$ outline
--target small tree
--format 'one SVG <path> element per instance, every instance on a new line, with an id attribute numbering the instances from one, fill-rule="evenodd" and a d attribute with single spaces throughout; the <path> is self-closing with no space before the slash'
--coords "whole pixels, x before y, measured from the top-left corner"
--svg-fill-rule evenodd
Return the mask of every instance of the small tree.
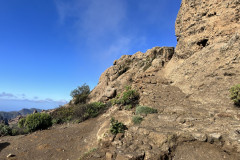
<path id="1" fill-rule="evenodd" d="M 85 82 L 82 86 L 77 86 L 79 87 L 75 89 L 69 94 L 74 98 L 74 102 L 75 104 L 82 103 L 80 104 L 86 103 L 87 98 L 90 93 L 90 88 Z"/>

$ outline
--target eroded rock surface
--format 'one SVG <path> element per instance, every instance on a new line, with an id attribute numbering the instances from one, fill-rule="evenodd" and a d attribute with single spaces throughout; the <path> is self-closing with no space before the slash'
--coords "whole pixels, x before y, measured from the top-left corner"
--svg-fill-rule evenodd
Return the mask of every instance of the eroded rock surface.
<path id="1" fill-rule="evenodd" d="M 229 97 L 229 88 L 240 81 L 240 23 L 239 18 L 240 4 L 240 0 L 214 0 L 210 1 L 202 0 L 183 0 L 181 6 L 176 22 L 176 34 L 178 42 L 175 52 L 170 54 L 161 54 L 157 57 L 151 55 L 161 48 L 154 48 L 143 54 L 139 52 L 131 56 L 124 56 L 119 60 L 114 62 L 114 66 L 109 69 L 101 76 L 99 84 L 94 90 L 92 95 L 103 92 L 98 88 L 109 85 L 117 90 L 117 92 L 121 92 L 122 87 L 127 84 L 138 90 L 140 94 L 140 104 L 150 106 L 158 110 L 158 114 L 149 115 L 145 117 L 143 122 L 138 126 L 130 125 L 124 136 L 121 140 L 117 140 L 111 139 L 111 141 L 106 149 L 108 159 L 197 159 L 240 159 L 240 136 L 239 132 L 240 122 L 240 112 L 239 108 L 234 107 Z M 127 64 L 127 67 L 119 67 L 125 64 Z M 114 72 L 114 68 L 117 68 L 117 72 Z M 120 77 L 117 73 L 121 73 Z M 151 63 L 148 63 L 149 58 Z"/>
<path id="2" fill-rule="evenodd" d="M 181 6 L 176 22 L 176 34 L 178 41 L 176 48 L 176 55 L 167 66 L 165 70 L 165 76 L 173 81 L 175 86 L 179 87 L 184 93 L 190 94 L 192 98 L 203 103 L 217 103 L 220 108 L 230 104 L 228 89 L 232 86 L 240 82 L 240 36 L 240 23 L 239 19 L 240 13 L 240 0 L 213 0 L 209 1 L 205 0 L 183 0 Z"/>
<path id="3" fill-rule="evenodd" d="M 90 100 L 91 102 L 98 101 L 106 101 L 108 100 L 118 93 L 120 93 L 125 86 L 129 85 L 131 86 L 133 82 L 137 82 L 140 78 L 138 77 L 147 76 L 143 74 L 149 72 L 154 71 L 156 72 L 160 70 L 169 62 L 172 57 L 174 53 L 174 48 L 172 47 L 155 47 L 153 48 L 148 50 L 146 53 L 138 52 L 133 55 L 126 55 L 122 56 L 119 60 L 114 61 L 114 65 L 106 70 L 101 76 L 98 84 L 91 93 L 90 96 Z M 155 83 L 153 82 L 149 81 L 151 82 L 149 83 Z"/>

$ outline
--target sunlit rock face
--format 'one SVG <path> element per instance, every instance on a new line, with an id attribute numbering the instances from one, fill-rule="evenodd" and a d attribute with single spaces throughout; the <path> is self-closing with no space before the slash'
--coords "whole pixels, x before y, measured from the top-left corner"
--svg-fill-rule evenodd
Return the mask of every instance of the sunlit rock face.
<path id="1" fill-rule="evenodd" d="M 233 85 L 240 82 L 240 58 L 239 54 L 240 48 L 240 0 L 183 0 L 175 24 L 176 35 L 178 42 L 175 51 L 175 56 L 166 67 L 165 72 L 165 76 L 173 81 L 175 86 L 178 86 L 185 93 L 189 94 L 194 99 L 205 103 L 230 104 L 228 89 Z"/>
<path id="2" fill-rule="evenodd" d="M 146 51 L 146 53 L 138 52 L 132 55 L 124 55 L 118 60 L 114 61 L 113 65 L 104 72 L 101 76 L 98 84 L 91 93 L 89 97 L 91 102 L 98 101 L 106 101 L 110 98 L 113 98 L 116 94 L 121 92 L 124 87 L 128 85 L 131 86 L 141 80 L 139 78 L 150 72 L 157 72 L 163 69 L 168 62 L 170 61 L 173 56 L 174 52 L 174 47 L 155 47 Z"/>
<path id="3" fill-rule="evenodd" d="M 194 54 L 194 53 L 199 51 L 205 47 L 218 43 L 225 43 L 229 41 L 234 34 L 239 33 L 240 29 L 240 25 L 239 21 L 240 15 L 240 0 L 210 0 L 212 1 L 206 0 L 182 0 L 181 8 L 178 14 L 176 21 L 176 27 L 175 29 L 178 42 L 176 49 L 177 55 L 182 58 L 187 58 Z"/>

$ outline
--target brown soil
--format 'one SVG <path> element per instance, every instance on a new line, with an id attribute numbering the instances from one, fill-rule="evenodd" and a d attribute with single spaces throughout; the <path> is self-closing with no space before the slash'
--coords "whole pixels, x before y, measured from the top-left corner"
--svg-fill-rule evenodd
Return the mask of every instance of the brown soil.
<path id="1" fill-rule="evenodd" d="M 97 119 L 91 119 L 80 124 L 69 124 L 59 125 L 55 126 L 48 130 L 38 131 L 34 133 L 28 135 L 1 137 L 0 140 L 0 160 L 8 159 L 17 160 L 47 160 L 51 159 L 62 160 L 68 160 L 66 159 L 73 160 L 78 159 L 87 151 L 97 146 L 94 142 L 96 142 L 96 135 L 98 127 Z M 6 158 L 10 154 L 16 155 L 11 158 Z"/>
<path id="2" fill-rule="evenodd" d="M 202 159 L 209 160 L 238 160 L 239 156 L 237 159 L 237 157 L 233 155 L 229 155 L 228 153 L 221 149 L 213 145 L 213 144 L 201 142 L 191 142 L 189 143 L 183 143 L 183 144 L 178 146 L 175 151 L 173 155 L 173 160 L 204 160 Z"/>

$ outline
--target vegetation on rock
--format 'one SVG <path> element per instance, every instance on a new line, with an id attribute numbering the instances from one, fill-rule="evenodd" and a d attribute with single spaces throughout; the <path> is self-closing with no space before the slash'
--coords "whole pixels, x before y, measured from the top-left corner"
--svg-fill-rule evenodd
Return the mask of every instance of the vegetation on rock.
<path id="1" fill-rule="evenodd" d="M 230 97 L 232 101 L 233 99 L 234 104 L 238 106 L 240 106 L 240 84 L 236 84 L 238 85 L 233 85 L 235 86 L 231 87 L 230 92 Z"/>
<path id="2" fill-rule="evenodd" d="M 119 133 L 125 133 L 123 132 L 127 129 L 126 125 L 125 125 L 121 122 L 117 122 L 119 121 L 114 119 L 116 118 L 111 118 L 110 125 L 110 132 L 115 135 Z"/>
<path id="3" fill-rule="evenodd" d="M 140 124 L 142 122 L 143 118 L 140 116 L 137 115 L 132 117 L 132 122 L 135 124 Z"/>
<path id="4" fill-rule="evenodd" d="M 138 103 L 139 97 L 139 95 L 137 91 L 133 89 L 132 90 L 130 86 L 126 86 L 124 92 L 121 94 L 117 95 L 117 97 L 111 100 L 111 101 L 113 105 L 115 104 L 130 105 L 134 106 Z"/>
<path id="5" fill-rule="evenodd" d="M 149 107 L 147 106 L 139 106 L 136 108 L 136 112 L 137 116 L 139 114 L 146 114 L 144 115 L 150 114 L 157 113 L 157 110 Z"/>
<path id="6" fill-rule="evenodd" d="M 131 104 L 129 105 L 127 105 L 123 108 L 126 110 L 131 110 L 133 107 Z"/>

